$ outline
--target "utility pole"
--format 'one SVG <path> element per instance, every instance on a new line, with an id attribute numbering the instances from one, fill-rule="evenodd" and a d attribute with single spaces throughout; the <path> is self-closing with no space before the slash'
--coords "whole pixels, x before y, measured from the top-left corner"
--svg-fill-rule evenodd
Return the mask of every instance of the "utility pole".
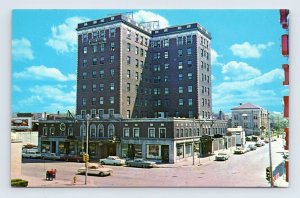
<path id="1" fill-rule="evenodd" d="M 270 174 L 271 172 L 270 177 L 270 183 L 271 187 L 274 187 L 273 180 L 273 175 L 272 160 L 271 145 L 271 137 L 270 124 L 270 120 L 269 113 L 267 114 L 268 116 L 268 128 L 269 144 L 269 152 L 270 168 Z"/>

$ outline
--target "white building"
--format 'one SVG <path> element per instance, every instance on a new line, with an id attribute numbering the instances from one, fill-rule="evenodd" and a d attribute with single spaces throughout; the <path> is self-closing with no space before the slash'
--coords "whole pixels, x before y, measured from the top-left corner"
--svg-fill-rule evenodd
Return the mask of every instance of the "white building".
<path id="1" fill-rule="evenodd" d="M 267 130 L 268 126 L 268 111 L 264 109 L 261 107 L 254 105 L 250 103 L 246 103 L 244 104 L 240 104 L 240 106 L 235 107 L 231 109 L 232 111 L 232 127 L 237 128 L 235 127 L 241 126 L 245 129 L 246 136 L 252 135 L 256 135 L 260 136 Z"/>

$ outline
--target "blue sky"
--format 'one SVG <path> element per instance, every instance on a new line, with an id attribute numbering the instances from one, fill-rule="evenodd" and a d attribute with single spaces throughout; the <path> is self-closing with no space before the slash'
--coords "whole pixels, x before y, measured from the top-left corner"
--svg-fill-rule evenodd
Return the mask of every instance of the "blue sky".
<path id="1" fill-rule="evenodd" d="M 197 22 L 207 29 L 212 35 L 212 80 L 213 112 L 219 111 L 230 112 L 230 109 L 242 103 L 250 102 L 271 111 L 282 112 L 282 95 L 288 95 L 288 88 L 282 86 L 283 76 L 282 64 L 287 63 L 287 59 L 281 56 L 280 42 L 281 34 L 285 33 L 279 23 L 279 10 L 133 10 L 137 22 L 159 20 L 161 27 Z M 12 42 L 12 112 L 65 112 L 69 110 L 74 111 L 76 100 L 76 81 L 77 49 L 76 25 L 81 22 L 106 17 L 110 14 L 125 12 L 132 10 L 13 10 Z"/>

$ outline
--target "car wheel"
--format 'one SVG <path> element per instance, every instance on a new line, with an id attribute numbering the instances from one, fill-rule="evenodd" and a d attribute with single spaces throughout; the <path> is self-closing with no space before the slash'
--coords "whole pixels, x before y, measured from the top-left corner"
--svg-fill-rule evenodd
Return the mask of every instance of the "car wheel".
<path id="1" fill-rule="evenodd" d="M 103 171 L 102 173 L 101 171 L 99 174 L 100 177 L 103 177 L 104 175 Z"/>
<path id="2" fill-rule="evenodd" d="M 100 164 L 104 165 L 106 164 L 102 161 L 101 160 Z"/>
<path id="3" fill-rule="evenodd" d="M 128 164 L 126 165 L 129 167 L 132 165 Z"/>
<path id="4" fill-rule="evenodd" d="M 117 164 L 115 163 L 112 165 L 117 166 Z"/>

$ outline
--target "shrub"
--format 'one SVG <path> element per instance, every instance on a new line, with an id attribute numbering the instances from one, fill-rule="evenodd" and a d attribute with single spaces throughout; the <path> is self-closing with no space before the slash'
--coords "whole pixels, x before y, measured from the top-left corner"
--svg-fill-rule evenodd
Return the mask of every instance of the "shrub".
<path id="1" fill-rule="evenodd" d="M 28 181 L 20 179 L 12 179 L 11 182 L 11 186 L 14 187 L 27 187 L 28 185 Z"/>

